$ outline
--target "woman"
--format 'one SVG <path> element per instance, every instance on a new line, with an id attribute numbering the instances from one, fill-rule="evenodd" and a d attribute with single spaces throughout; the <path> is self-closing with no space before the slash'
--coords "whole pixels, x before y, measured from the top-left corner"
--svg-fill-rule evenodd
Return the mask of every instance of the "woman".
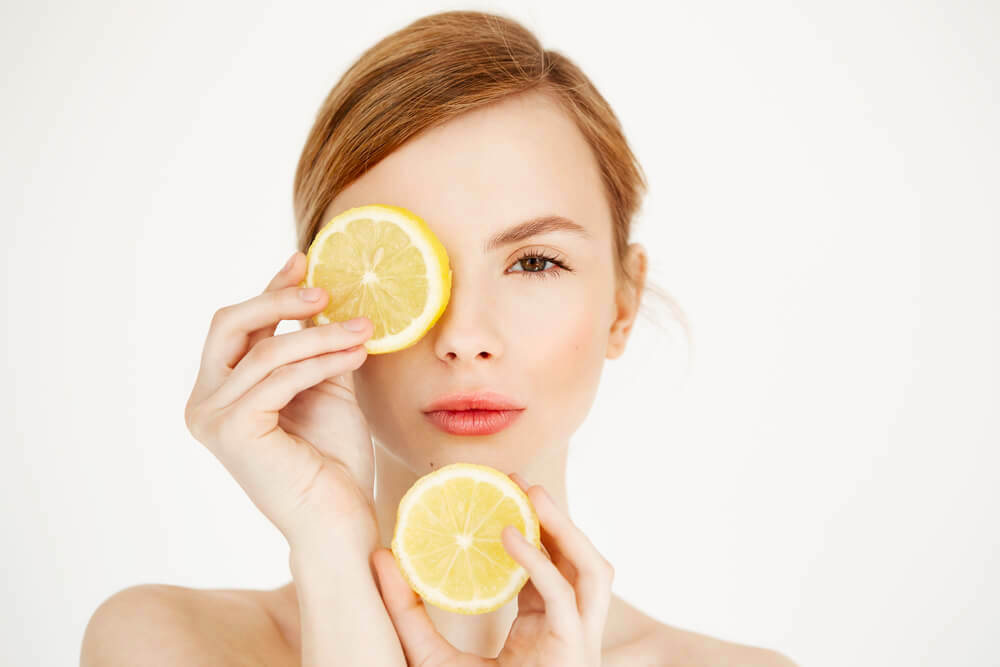
<path id="1" fill-rule="evenodd" d="M 509 18 L 459 10 L 426 17 L 379 42 L 348 70 L 326 100 L 305 145 L 294 184 L 299 249 L 259 296 L 219 310 L 212 320 L 185 418 L 191 433 L 212 450 L 289 542 L 292 582 L 273 591 L 193 590 L 170 586 L 138 586 L 114 595 L 93 615 L 83 644 L 83 665 L 119 664 L 156 645 L 143 664 L 477 665 L 495 661 L 511 665 L 792 665 L 778 652 L 719 640 L 661 624 L 611 593 L 612 568 L 568 517 L 565 478 L 568 441 L 591 407 L 605 360 L 622 355 L 646 286 L 646 253 L 628 234 L 645 183 L 612 110 L 580 70 Z M 503 544 L 532 577 L 517 599 L 486 615 L 466 616 L 424 606 L 403 580 L 388 547 L 399 500 L 419 476 L 456 461 L 479 462 L 513 474 L 537 509 L 551 562 L 539 551 L 507 538 Z M 313 328 L 305 321 L 327 305 L 326 292 L 308 301 L 296 286 L 305 273 L 305 251 L 323 222 L 349 208 L 369 203 L 402 205 L 424 218 L 448 251 L 454 276 L 449 306 L 419 343 L 397 352 L 369 357 L 361 345 L 374 331 L 366 318 L 357 329 L 337 323 Z M 456 435 L 438 430 L 424 413 L 442 396 L 487 392 L 513 403 L 521 414 L 505 430 L 486 436 Z M 276 325 L 283 319 L 300 319 L 304 330 L 274 337 Z"/>

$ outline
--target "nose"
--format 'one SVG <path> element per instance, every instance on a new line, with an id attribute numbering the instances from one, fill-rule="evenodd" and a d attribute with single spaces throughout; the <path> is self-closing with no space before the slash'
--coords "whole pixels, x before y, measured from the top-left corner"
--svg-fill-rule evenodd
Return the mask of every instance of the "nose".
<path id="1" fill-rule="evenodd" d="M 430 333 L 434 336 L 434 349 L 438 358 L 448 363 L 498 358 L 502 353 L 501 337 L 497 326 L 501 315 L 495 306 L 495 302 L 489 294 L 490 290 L 481 288 L 471 281 L 463 283 L 455 271 L 448 305 Z"/>

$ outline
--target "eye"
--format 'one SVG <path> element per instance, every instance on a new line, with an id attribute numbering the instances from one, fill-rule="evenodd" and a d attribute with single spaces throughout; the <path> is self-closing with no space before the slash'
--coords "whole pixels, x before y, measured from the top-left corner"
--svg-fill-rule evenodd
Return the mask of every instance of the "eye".
<path id="1" fill-rule="evenodd" d="M 557 258 L 535 251 L 531 251 L 518 257 L 513 266 L 521 265 L 528 267 L 523 271 L 515 271 L 515 273 L 520 273 L 542 278 L 553 277 L 558 277 L 562 271 L 572 271 L 572 269 L 562 261 Z M 549 262 L 559 267 L 553 270 L 544 270 L 545 262 Z"/>

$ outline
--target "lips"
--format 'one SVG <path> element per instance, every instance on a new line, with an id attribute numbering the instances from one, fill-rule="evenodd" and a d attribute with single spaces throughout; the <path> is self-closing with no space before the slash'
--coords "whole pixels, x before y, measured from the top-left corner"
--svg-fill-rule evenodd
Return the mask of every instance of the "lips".
<path id="1" fill-rule="evenodd" d="M 488 435 L 496 433 L 506 428 L 521 414 L 521 410 L 498 411 L 494 410 L 467 410 L 465 411 L 437 411 L 426 413 L 428 419 L 441 430 L 454 435 Z"/>
<path id="2" fill-rule="evenodd" d="M 430 422 L 441 430 L 454 435 L 489 435 L 503 430 L 516 420 L 524 408 L 512 399 L 496 392 L 475 392 L 448 395 L 437 399 L 424 409 L 424 413 Z"/>
<path id="3" fill-rule="evenodd" d="M 494 392 L 473 392 L 471 393 L 457 393 L 440 397 L 424 408 L 424 412 L 468 410 L 492 410 L 496 411 L 515 410 L 520 410 L 524 407 L 505 395 Z"/>

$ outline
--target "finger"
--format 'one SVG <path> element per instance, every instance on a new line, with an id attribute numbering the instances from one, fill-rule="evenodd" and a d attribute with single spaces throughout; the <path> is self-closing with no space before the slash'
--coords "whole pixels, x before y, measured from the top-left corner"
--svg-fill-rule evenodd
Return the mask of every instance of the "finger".
<path id="1" fill-rule="evenodd" d="M 324 291 L 320 293 L 320 301 L 307 301 L 298 296 L 299 287 L 289 287 L 265 292 L 242 302 L 221 308 L 214 314 L 204 345 L 197 384 L 195 391 L 205 395 L 212 393 L 218 388 L 249 349 L 248 342 L 252 333 L 269 326 L 275 326 L 283 319 L 298 319 L 313 315 L 326 306 L 330 296 Z"/>
<path id="2" fill-rule="evenodd" d="M 535 613 L 544 614 L 545 610 L 545 605 L 544 600 L 530 576 L 528 580 L 518 593 L 517 612 L 519 616 Z"/>
<path id="3" fill-rule="evenodd" d="M 361 345 L 339 350 L 279 366 L 239 398 L 238 410 L 252 413 L 265 412 L 276 412 L 282 409 L 298 394 L 330 377 L 336 376 L 359 368 L 367 358 L 367 350 Z"/>
<path id="4" fill-rule="evenodd" d="M 527 493 L 529 486 L 525 480 L 517 472 L 513 472 L 508 475 L 525 493 Z M 543 541 L 540 547 L 549 559 L 554 561 L 552 554 Z"/>
<path id="5" fill-rule="evenodd" d="M 255 386 L 282 366 L 289 365 L 317 356 L 346 350 L 362 344 L 373 332 L 368 320 L 361 331 L 351 331 L 343 327 L 341 323 L 334 323 L 274 336 L 262 341 L 248 352 L 239 362 L 224 383 L 210 399 L 212 408 L 218 410 L 230 405 L 246 394 Z M 317 379 L 314 384 L 332 376 L 327 375 Z"/>
<path id="6" fill-rule="evenodd" d="M 533 584 L 544 601 L 546 617 L 552 625 L 553 631 L 566 640 L 571 640 L 579 634 L 580 622 L 574 589 L 553 564 L 513 526 L 505 526 L 501 533 L 502 544 L 510 556 L 527 570 Z"/>
<path id="7" fill-rule="evenodd" d="M 389 614 L 400 640 L 408 664 L 415 665 L 425 664 L 431 656 L 435 656 L 435 662 L 444 662 L 458 652 L 436 629 L 428 616 L 422 600 L 411 588 L 403 576 L 392 552 L 384 547 L 374 551 L 371 558 L 377 574 L 379 587 L 386 609 Z"/>
<path id="8" fill-rule="evenodd" d="M 520 476 L 520 474 L 516 472 L 513 472 L 508 475 L 526 494 L 529 487 L 524 478 Z"/>
<path id="9" fill-rule="evenodd" d="M 610 564 L 539 484 L 528 489 L 527 493 L 546 532 L 551 538 L 560 555 L 565 557 L 575 569 L 577 573 L 575 585 L 580 614 L 590 630 L 603 627 L 611 597 L 611 588 L 614 572 Z"/>
<path id="10" fill-rule="evenodd" d="M 299 282 L 299 258 L 303 254 L 297 251 L 288 261 L 288 262 L 271 280 L 263 292 L 273 291 L 294 285 Z M 249 333 L 247 349 L 252 349 L 260 340 L 274 335 L 278 322 L 275 322 Z"/>

